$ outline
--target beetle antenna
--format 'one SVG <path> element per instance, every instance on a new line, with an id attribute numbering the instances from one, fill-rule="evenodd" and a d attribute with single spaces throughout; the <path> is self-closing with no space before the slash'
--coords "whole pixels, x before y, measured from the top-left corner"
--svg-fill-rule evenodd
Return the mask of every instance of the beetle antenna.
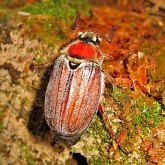
<path id="1" fill-rule="evenodd" d="M 109 33 L 107 39 L 107 40 L 110 44 L 112 41 L 112 39 L 116 30 L 120 27 L 117 26 L 112 26 L 112 28 Z"/>
<path id="2" fill-rule="evenodd" d="M 77 26 L 80 19 L 80 12 L 78 11 L 76 11 L 76 18 L 72 26 L 71 27 L 72 30 L 75 30 Z"/>

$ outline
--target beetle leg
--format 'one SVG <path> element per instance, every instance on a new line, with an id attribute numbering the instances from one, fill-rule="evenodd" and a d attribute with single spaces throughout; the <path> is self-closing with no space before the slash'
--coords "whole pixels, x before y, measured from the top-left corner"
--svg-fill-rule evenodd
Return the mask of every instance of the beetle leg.
<path id="1" fill-rule="evenodd" d="M 102 68 L 102 73 L 103 71 L 108 78 L 111 84 L 118 86 L 118 85 L 115 79 L 109 74 L 108 73 L 108 72 L 103 69 Z"/>
<path id="2" fill-rule="evenodd" d="M 126 137 L 128 133 L 128 130 L 126 129 L 124 129 L 121 134 L 117 137 L 116 141 L 118 144 L 120 148 L 120 150 L 121 148 L 123 152 L 127 154 L 131 153 L 129 152 L 131 151 L 127 151 L 129 150 L 124 146 L 123 147 L 122 143 Z"/>
<path id="3" fill-rule="evenodd" d="M 111 125 L 108 120 L 108 116 L 106 115 L 105 114 L 103 110 L 103 108 L 102 104 L 99 104 L 98 110 L 101 115 L 101 119 L 102 118 L 106 128 L 111 137 L 114 139 L 116 138 L 115 133 Z"/>
<path id="4" fill-rule="evenodd" d="M 128 78 L 115 78 L 117 79 L 114 78 L 107 72 L 103 69 L 102 68 L 102 72 L 106 73 L 105 74 L 107 78 L 108 76 L 108 79 L 110 82 L 112 84 L 120 88 L 120 87 L 124 89 L 127 89 L 132 87 L 132 81 Z"/>
<path id="5" fill-rule="evenodd" d="M 104 112 L 103 107 L 100 103 L 98 109 L 98 110 L 101 115 L 101 117 L 108 132 L 108 133 L 115 142 L 119 147 L 125 154 L 129 154 L 131 152 L 127 150 L 125 146 L 122 145 L 122 143 L 126 137 L 128 132 L 128 130 L 126 129 L 123 130 L 121 134 L 117 137 L 117 136 L 112 127 L 109 121 L 107 114 Z"/>

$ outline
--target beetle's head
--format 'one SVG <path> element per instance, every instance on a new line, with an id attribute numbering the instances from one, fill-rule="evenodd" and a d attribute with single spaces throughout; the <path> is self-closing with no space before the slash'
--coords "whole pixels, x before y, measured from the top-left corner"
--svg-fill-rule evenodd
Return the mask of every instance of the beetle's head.
<path id="1" fill-rule="evenodd" d="M 79 40 L 87 43 L 93 43 L 95 45 L 99 45 L 101 40 L 102 40 L 96 33 L 90 32 L 79 32 Z"/>
<path id="2" fill-rule="evenodd" d="M 90 32 L 79 32 L 79 38 L 77 39 L 73 42 L 68 45 L 68 49 L 67 53 L 70 57 L 78 59 L 87 60 L 96 62 L 101 60 L 101 52 L 99 46 L 101 39 L 96 33 Z"/>
<path id="3" fill-rule="evenodd" d="M 102 39 L 101 39 L 97 33 L 86 31 L 88 32 L 79 32 L 79 36 L 77 40 L 77 37 L 76 40 L 68 45 L 68 47 L 61 51 L 62 54 L 66 54 L 68 59 L 73 62 L 77 63 L 81 63 L 83 61 L 90 61 L 94 62 L 99 63 L 101 62 L 103 58 L 103 54 L 100 49 L 99 46 Z M 76 18 L 74 23 L 71 28 L 73 30 L 75 30 L 78 24 L 78 22 L 80 19 L 80 13 L 78 10 L 76 13 Z M 110 32 L 108 36 L 108 42 L 111 42 L 113 35 L 114 31 L 119 27 L 114 27 Z"/>

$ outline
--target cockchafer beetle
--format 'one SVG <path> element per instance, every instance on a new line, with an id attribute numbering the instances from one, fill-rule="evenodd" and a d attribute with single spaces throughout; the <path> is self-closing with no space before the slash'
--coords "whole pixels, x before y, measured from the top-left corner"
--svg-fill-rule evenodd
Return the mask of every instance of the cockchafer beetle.
<path id="1" fill-rule="evenodd" d="M 59 56 L 56 60 L 54 66 L 53 71 L 48 84 L 45 96 L 45 105 L 44 105 L 46 121 L 50 128 L 55 131 L 57 136 L 69 147 L 77 143 L 81 136 L 84 132 L 89 126 L 98 110 L 99 108 L 104 120 L 106 120 L 106 115 L 103 113 L 101 104 L 100 104 L 100 98 L 104 91 L 104 75 L 101 66 L 103 59 L 103 54 L 99 47 L 101 39 L 96 33 L 90 32 L 79 32 L 79 37 L 77 38 L 68 45 L 62 48 L 59 53 Z M 112 138 L 118 143 L 119 147 L 126 151 L 120 144 L 120 141 L 116 138 L 114 133 L 110 125 L 108 127 L 108 131 Z M 109 34 L 108 42 L 111 42 L 114 33 L 118 27 L 113 27 Z M 79 12 L 77 12 L 77 17 L 72 29 L 75 29 L 79 16 Z M 110 76 L 111 82 L 114 82 L 112 78 Z"/>
<path id="2" fill-rule="evenodd" d="M 101 40 L 98 35 L 92 32 L 79 33 L 79 38 L 60 50 L 60 56 L 56 60 L 54 66 L 53 72 L 50 78 L 47 88 L 45 96 L 45 117 L 48 124 L 51 129 L 55 131 L 60 138 L 67 141 L 69 145 L 75 144 L 80 138 L 83 133 L 88 127 L 97 111 L 100 101 L 100 97 L 104 90 L 104 76 L 102 70 L 100 66 L 102 61 L 102 53 L 99 48 L 99 44 Z"/>

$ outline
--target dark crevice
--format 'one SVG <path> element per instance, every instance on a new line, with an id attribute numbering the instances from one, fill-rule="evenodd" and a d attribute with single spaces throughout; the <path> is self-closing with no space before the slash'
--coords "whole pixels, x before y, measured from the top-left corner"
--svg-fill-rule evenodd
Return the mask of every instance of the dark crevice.
<path id="1" fill-rule="evenodd" d="M 75 161 L 74 162 L 76 161 L 78 165 L 88 165 L 87 160 L 88 159 L 79 153 L 70 153 L 72 154 L 72 158 L 70 160 L 70 165 L 74 163 L 71 162 Z"/>
<path id="2" fill-rule="evenodd" d="M 69 61 L 69 67 L 72 69 L 76 69 L 80 64 L 81 63 L 76 63 Z"/>

